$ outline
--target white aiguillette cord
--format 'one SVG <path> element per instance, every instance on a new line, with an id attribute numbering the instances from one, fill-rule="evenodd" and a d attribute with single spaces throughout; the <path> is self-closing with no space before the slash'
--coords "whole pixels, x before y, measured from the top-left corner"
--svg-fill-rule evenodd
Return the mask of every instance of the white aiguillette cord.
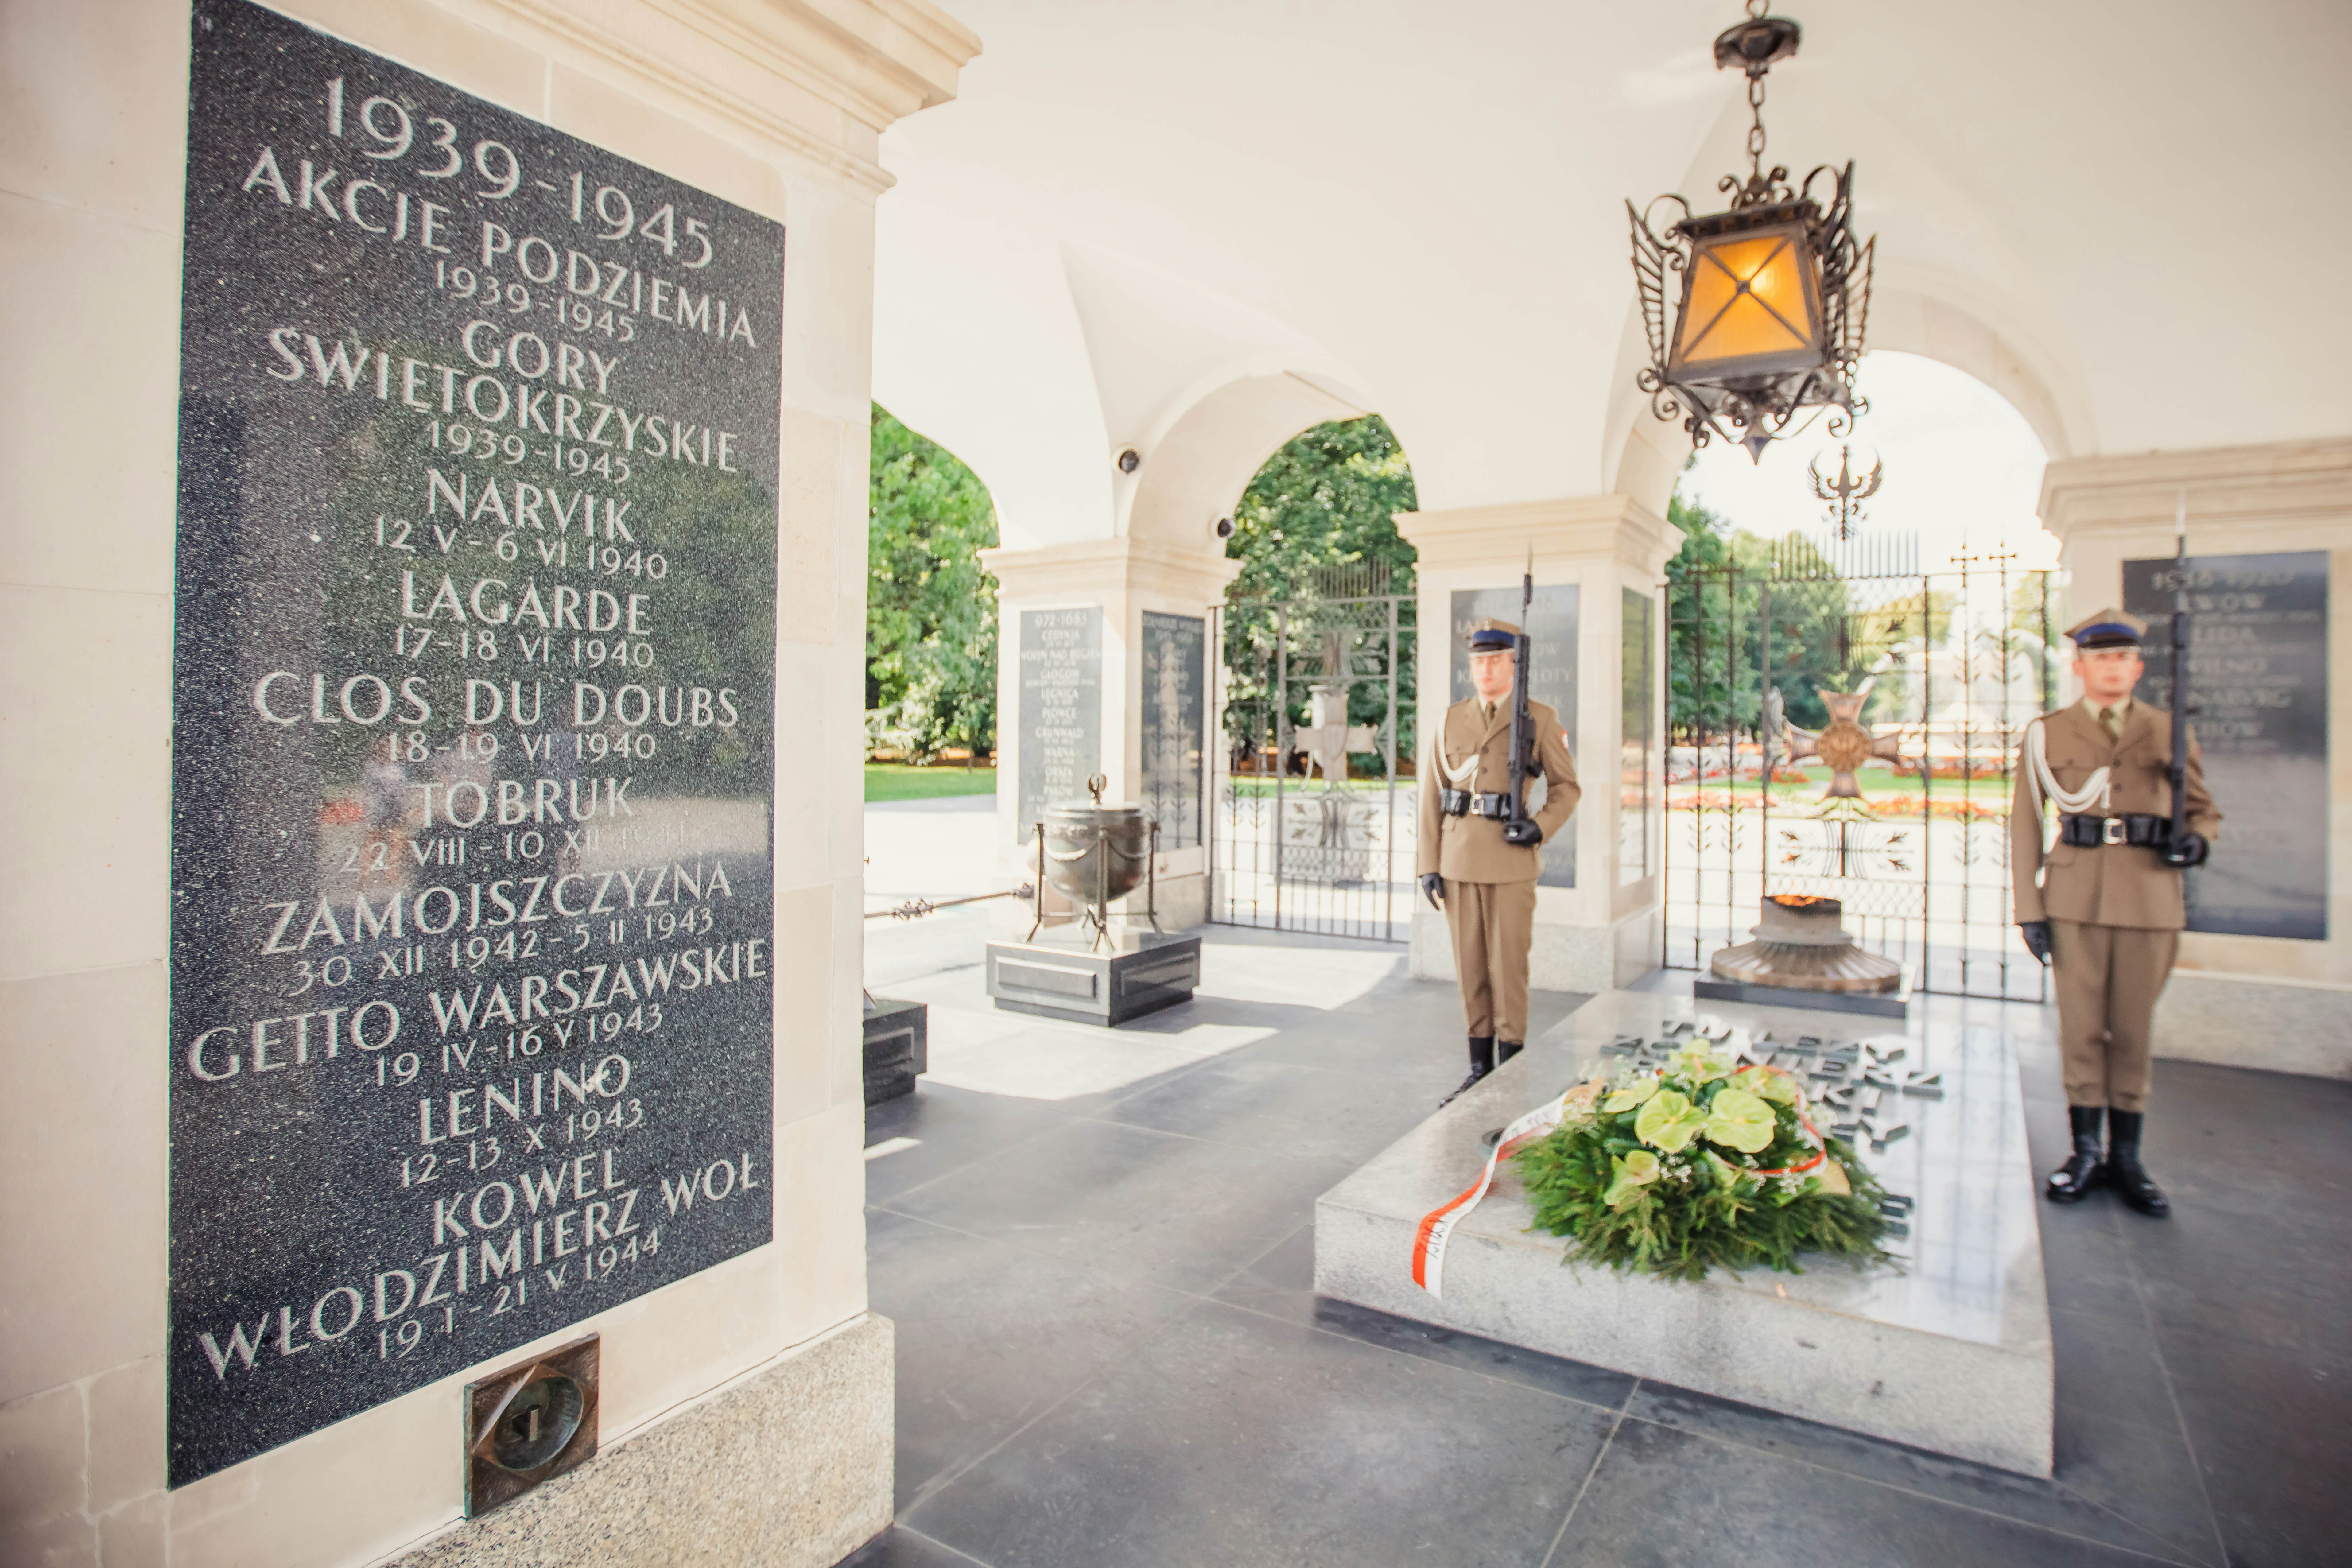
<path id="1" fill-rule="evenodd" d="M 1457 787 L 1475 775 L 1481 753 L 1480 749 L 1474 749 L 1458 767 L 1446 762 L 1444 748 L 1444 739 L 1441 733 L 1433 742 L 1433 758 L 1441 773 L 1453 784 Z"/>
<path id="2" fill-rule="evenodd" d="M 2111 798 L 2111 767 L 2103 765 L 2090 773 L 2081 790 L 2069 792 L 2059 785 L 2046 760 L 2043 720 L 2037 719 L 2028 725 L 2026 746 L 2032 774 L 2042 796 L 2054 804 L 2063 814 L 2082 815 L 2095 802 L 2101 816 L 2107 814 Z"/>

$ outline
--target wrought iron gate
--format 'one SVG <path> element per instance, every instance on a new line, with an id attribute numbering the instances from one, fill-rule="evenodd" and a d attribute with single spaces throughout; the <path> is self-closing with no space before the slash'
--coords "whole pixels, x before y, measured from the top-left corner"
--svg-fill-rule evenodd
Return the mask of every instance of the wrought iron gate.
<path id="1" fill-rule="evenodd" d="M 1223 656 L 1216 691 L 1221 733 L 1214 760 L 1211 842 L 1212 921 L 1402 942 L 1410 931 L 1415 847 L 1414 714 L 1415 600 L 1388 593 L 1385 573 L 1359 567 L 1319 574 L 1317 598 L 1229 601 L 1216 612 L 1212 635 Z"/>
<path id="2" fill-rule="evenodd" d="M 2015 742 L 2055 692 L 2051 574 L 2016 571 L 2011 554 L 1964 555 L 1943 571 L 1919 571 L 1915 543 L 1885 540 L 1826 545 L 1793 536 L 1751 554 L 1736 540 L 1719 565 L 1670 568 L 1667 821 L 1664 910 L 1667 966 L 1703 970 L 1717 947 L 1746 941 L 1763 895 L 1791 892 L 1839 898 L 1858 944 L 1907 964 L 1922 991 L 2033 1000 L 2046 998 L 2047 973 L 2025 951 L 2012 925 L 2008 833 Z"/>

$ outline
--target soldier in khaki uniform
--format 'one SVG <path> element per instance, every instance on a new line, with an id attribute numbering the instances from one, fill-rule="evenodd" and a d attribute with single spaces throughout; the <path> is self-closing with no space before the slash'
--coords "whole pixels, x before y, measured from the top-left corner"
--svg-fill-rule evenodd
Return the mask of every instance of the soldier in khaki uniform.
<path id="1" fill-rule="evenodd" d="M 1530 700 L 1528 780 L 1544 779 L 1544 801 L 1530 821 L 1508 822 L 1513 693 L 1518 628 L 1502 621 L 1481 620 L 1467 636 L 1474 695 L 1448 708 L 1422 774 L 1416 865 L 1421 889 L 1448 920 L 1467 1021 L 1470 1068 L 1456 1095 L 1521 1050 L 1526 1037 L 1529 959 L 1542 842 L 1565 826 L 1581 794 L 1556 710 Z"/>
<path id="2" fill-rule="evenodd" d="M 2029 724 L 2017 768 L 2011 826 L 2015 911 L 2027 946 L 2053 970 L 2074 1153 L 2048 1181 L 2047 1197 L 2071 1203 L 2108 1182 L 2138 1211 L 2161 1217 L 2169 1205 L 2140 1163 L 2140 1137 L 2152 1077 L 2150 1032 L 2153 1008 L 2169 973 L 2185 919 L 2181 868 L 2203 862 L 2221 825 L 2192 738 L 2187 767 L 2187 827 L 2181 842 L 2170 845 L 2170 715 L 2130 697 L 2142 671 L 2143 619 L 2106 607 L 2070 630 L 2084 700 Z M 2044 851 L 2044 801 L 2060 814 L 2059 841 Z M 2105 1161 L 2099 1142 L 2103 1112 L 2109 1124 Z"/>

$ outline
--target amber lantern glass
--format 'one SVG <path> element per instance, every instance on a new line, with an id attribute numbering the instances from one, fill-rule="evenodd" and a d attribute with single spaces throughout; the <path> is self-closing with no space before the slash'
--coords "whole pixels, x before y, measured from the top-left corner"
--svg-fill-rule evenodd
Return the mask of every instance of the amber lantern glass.
<path id="1" fill-rule="evenodd" d="M 1817 266 L 1802 224 L 1793 222 L 1696 236 L 1673 347 L 1672 367 L 1704 372 L 1709 380 L 1748 373 L 1766 374 L 1822 363 L 1825 354 Z"/>

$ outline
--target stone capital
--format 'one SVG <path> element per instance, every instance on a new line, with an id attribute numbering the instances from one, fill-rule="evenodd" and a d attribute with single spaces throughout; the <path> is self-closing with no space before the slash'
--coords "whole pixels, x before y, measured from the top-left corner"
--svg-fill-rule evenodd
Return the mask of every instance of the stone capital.
<path id="1" fill-rule="evenodd" d="M 1423 570 L 1523 563 L 1531 550 L 1538 563 L 1602 557 L 1654 579 L 1681 546 L 1684 532 L 1631 496 L 1610 494 L 1396 514 L 1399 532 L 1415 546 Z"/>
<path id="2" fill-rule="evenodd" d="M 1018 550 L 994 548 L 978 553 L 983 567 L 998 579 L 1000 603 L 1019 603 L 1050 599 L 1101 599 L 1105 595 L 1137 594 L 1211 605 L 1221 601 L 1226 585 L 1240 574 L 1242 563 L 1221 556 L 1168 547 L 1123 536 Z"/>
<path id="3" fill-rule="evenodd" d="M 2186 500 L 2192 553 L 2199 552 L 2199 531 L 2206 528 L 2288 530 L 2315 525 L 2338 526 L 2352 510 L 2352 437 L 2262 445 L 2075 458 L 2051 462 L 2045 470 L 2039 506 L 2043 525 L 2070 550 L 2095 536 L 2171 531 L 2177 510 Z"/>
<path id="4" fill-rule="evenodd" d="M 876 159 L 875 137 L 898 119 L 953 99 L 961 68 L 980 52 L 980 38 L 928 0 L 614 0 L 589 6 L 570 0 L 442 0 L 445 8 L 690 119 L 786 151 L 877 195 L 896 182 Z M 296 0 L 296 12 L 342 8 Z"/>

